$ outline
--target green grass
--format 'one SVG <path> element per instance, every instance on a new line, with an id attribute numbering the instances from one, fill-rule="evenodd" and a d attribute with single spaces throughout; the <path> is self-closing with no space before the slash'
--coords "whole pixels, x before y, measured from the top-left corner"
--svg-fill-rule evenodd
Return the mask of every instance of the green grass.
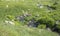
<path id="1" fill-rule="evenodd" d="M 51 35 L 56 36 L 58 36 L 58 34 L 47 30 L 45 29 L 40 29 L 34 28 L 30 28 L 26 26 L 19 26 L 21 27 L 17 26 L 13 26 L 8 24 L 0 24 L 0 36 L 53 36 Z"/>
<path id="2" fill-rule="evenodd" d="M 53 19 L 58 20 L 60 19 L 60 9 L 59 11 L 60 8 L 60 1 L 58 1 L 59 4 L 55 7 L 57 7 L 57 10 L 53 11 L 52 13 L 48 13 L 48 11 L 46 7 L 45 7 L 41 9 L 36 6 L 38 2 L 42 4 L 46 5 L 50 4 L 51 6 L 53 4 L 52 0 L 45 0 L 47 1 L 41 0 L 36 1 L 38 0 L 24 0 L 26 1 L 19 0 L 18 2 L 14 1 L 12 1 L 12 0 L 8 2 L 4 0 L 5 1 L 0 1 L 0 36 L 58 36 L 58 34 L 54 32 L 49 31 L 44 29 L 43 30 L 35 28 L 29 28 L 25 26 L 23 27 L 24 26 L 20 27 L 22 26 L 16 26 L 8 24 L 5 24 L 4 22 L 6 18 L 4 18 L 8 15 L 16 16 L 24 14 L 22 13 L 23 11 L 21 10 L 25 10 L 24 11 L 29 13 L 32 14 L 33 16 L 27 18 L 30 19 L 28 18 L 32 19 L 30 18 L 35 16 L 34 15 L 39 14 L 41 16 L 37 18 L 37 20 L 41 18 L 42 17 L 47 16 L 45 17 L 49 16 L 51 19 L 53 15 L 54 17 L 54 14 L 57 14 Z M 6 5 L 10 6 L 7 8 Z M 41 3 L 41 1 L 42 1 L 42 2 Z M 50 2 L 49 3 L 49 1 L 50 1 Z M 28 10 L 29 9 L 31 10 Z M 59 13 L 57 13 L 57 12 L 58 12 Z M 56 19 L 56 17 L 57 17 L 57 18 Z M 22 24 L 22 23 L 21 22 L 21 24 Z M 40 33 L 40 31 L 41 31 L 41 32 Z"/>

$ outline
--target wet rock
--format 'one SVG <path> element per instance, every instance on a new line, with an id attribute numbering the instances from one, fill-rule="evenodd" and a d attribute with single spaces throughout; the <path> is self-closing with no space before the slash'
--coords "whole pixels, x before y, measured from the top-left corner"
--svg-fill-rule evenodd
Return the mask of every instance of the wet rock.
<path id="1" fill-rule="evenodd" d="M 33 19 L 28 22 L 28 26 L 35 27 L 39 27 L 37 26 L 41 23 L 40 22 Z"/>
<path id="2" fill-rule="evenodd" d="M 32 19 L 28 22 L 28 26 L 31 27 L 35 27 L 35 19 Z"/>
<path id="3" fill-rule="evenodd" d="M 28 24 L 29 27 L 33 27 L 33 24 L 35 24 L 31 21 L 29 21 Z"/>

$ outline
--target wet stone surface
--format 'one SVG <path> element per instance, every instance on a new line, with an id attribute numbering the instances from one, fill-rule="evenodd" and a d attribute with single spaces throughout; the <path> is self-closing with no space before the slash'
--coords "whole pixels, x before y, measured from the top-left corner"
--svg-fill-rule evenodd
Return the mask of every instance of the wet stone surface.
<path id="1" fill-rule="evenodd" d="M 26 13 L 20 16 L 16 16 L 16 19 L 22 22 L 23 22 L 27 19 L 24 18 L 31 16 L 30 14 Z"/>
<path id="2" fill-rule="evenodd" d="M 28 26 L 30 27 L 34 27 L 35 21 L 36 20 L 32 19 L 28 22 Z"/>
<path id="3" fill-rule="evenodd" d="M 29 27 L 39 27 L 37 26 L 41 23 L 33 19 L 29 21 L 28 24 Z"/>

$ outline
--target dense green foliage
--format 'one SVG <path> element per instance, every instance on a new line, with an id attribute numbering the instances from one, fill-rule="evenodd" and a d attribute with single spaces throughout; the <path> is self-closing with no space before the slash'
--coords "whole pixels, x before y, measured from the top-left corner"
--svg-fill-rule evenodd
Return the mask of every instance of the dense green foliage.
<path id="1" fill-rule="evenodd" d="M 60 0 L 54 0 L 52 1 L 52 0 L 15 0 L 13 1 L 13 0 L 10 0 L 8 1 L 8 0 L 0 0 L 0 23 L 2 24 L 0 25 L 0 31 L 1 33 L 0 33 L 0 36 L 9 36 L 10 35 L 10 36 L 20 36 L 21 35 L 21 36 L 53 36 L 54 35 L 54 36 L 57 36 L 57 35 L 55 35 L 55 33 L 52 32 L 49 33 L 49 31 L 46 31 L 46 34 L 44 29 L 44 32 L 42 32 L 43 34 L 41 35 L 41 33 L 37 31 L 41 28 L 42 29 L 42 28 L 45 29 L 47 24 L 49 28 L 53 29 L 55 24 L 57 24 L 57 26 L 55 26 L 59 31 L 60 32 Z M 26 27 L 25 28 L 23 27 L 22 28 L 18 26 L 24 26 L 27 25 L 28 21 L 29 21 L 34 18 L 36 21 L 35 22 L 39 22 L 39 24 L 37 28 L 39 28 L 39 29 L 28 28 L 28 27 Z M 16 16 L 21 16 L 21 15 L 24 15 L 25 13 L 29 13 L 31 15 L 27 17 L 26 16 L 24 22 L 22 22 L 17 19 L 16 19 Z M 8 21 L 13 21 L 15 25 L 10 25 L 10 23 L 5 23 L 6 20 L 8 20 Z M 39 5 L 41 4 L 42 5 L 42 7 L 38 6 L 38 3 Z M 59 21 L 56 23 L 56 21 Z M 32 32 L 29 31 L 32 30 Z M 48 6 L 48 5 L 50 5 Z M 5 29 L 5 28 L 7 28 Z M 19 28 L 17 29 L 17 28 Z M 6 32 L 8 32 L 6 33 Z M 4 33 L 2 34 L 2 33 Z M 7 34 L 9 34 L 7 35 Z M 17 27 L 16 26 L 17 26 Z M 19 31 L 20 30 L 20 31 Z M 48 33 L 49 33 L 49 34 Z M 52 34 L 53 33 L 53 34 Z M 48 34 L 48 35 L 47 35 Z"/>

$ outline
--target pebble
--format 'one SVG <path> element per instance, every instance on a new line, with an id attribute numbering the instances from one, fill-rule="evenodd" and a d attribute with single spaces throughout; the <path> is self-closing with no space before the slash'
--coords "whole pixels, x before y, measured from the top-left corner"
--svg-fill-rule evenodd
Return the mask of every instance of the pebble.
<path id="1" fill-rule="evenodd" d="M 5 23 L 13 25 L 14 25 L 16 24 L 12 21 L 5 20 Z"/>

